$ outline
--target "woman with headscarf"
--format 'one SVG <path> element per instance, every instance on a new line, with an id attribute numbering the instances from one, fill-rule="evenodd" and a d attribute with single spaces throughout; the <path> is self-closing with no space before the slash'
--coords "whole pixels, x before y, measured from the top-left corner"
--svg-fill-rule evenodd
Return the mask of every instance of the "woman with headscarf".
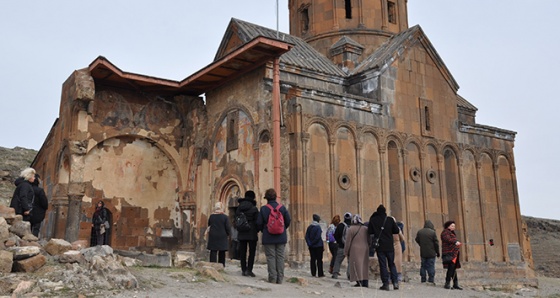
<path id="1" fill-rule="evenodd" d="M 96 245 L 98 246 L 102 245 L 107 244 L 106 234 L 106 230 L 108 227 L 108 211 L 104 206 L 104 202 L 100 200 L 97 204 L 92 219 L 92 226 L 93 226 L 96 238 Z"/>
<path id="2" fill-rule="evenodd" d="M 368 228 L 363 223 L 360 215 L 355 214 L 352 219 L 352 224 L 348 229 L 346 236 L 346 244 L 344 248 L 344 254 L 348 259 L 350 281 L 356 281 L 355 287 L 368 287 L 369 273 L 369 241 Z"/>
<path id="3" fill-rule="evenodd" d="M 461 268 L 460 260 L 459 256 L 461 243 L 457 238 L 455 231 L 455 222 L 451 220 L 444 223 L 444 229 L 441 234 L 442 248 L 442 260 L 445 255 L 451 255 L 451 263 L 444 263 L 443 267 L 447 269 L 445 287 L 443 288 L 450 289 L 450 283 L 453 279 L 453 289 L 462 290 L 458 283 L 456 269 Z"/>
<path id="4" fill-rule="evenodd" d="M 228 237 L 230 234 L 231 229 L 229 220 L 228 216 L 224 214 L 221 202 L 217 202 L 214 207 L 214 211 L 208 219 L 208 225 L 209 231 L 208 236 L 207 249 L 210 250 L 210 262 L 216 262 L 221 263 L 225 268 L 225 254 L 228 249 Z"/>
<path id="5" fill-rule="evenodd" d="M 395 218 L 391 216 L 396 223 L 399 228 L 399 233 L 397 234 L 393 234 L 394 259 L 395 266 L 397 271 L 398 281 L 402 281 L 402 273 L 403 253 L 404 251 L 401 242 L 404 242 L 404 238 L 405 239 L 403 234 L 402 229 L 399 225 L 399 223 L 404 227 L 403 223 L 402 222 L 397 222 L 396 220 Z"/>

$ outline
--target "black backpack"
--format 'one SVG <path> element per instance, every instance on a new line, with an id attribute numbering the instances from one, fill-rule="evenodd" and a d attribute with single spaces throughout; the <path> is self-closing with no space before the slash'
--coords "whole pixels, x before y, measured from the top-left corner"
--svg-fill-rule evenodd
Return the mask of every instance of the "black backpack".
<path id="1" fill-rule="evenodd" d="M 248 221 L 246 215 L 242 212 L 238 212 L 240 213 L 236 215 L 235 220 L 235 225 L 236 229 L 240 232 L 249 231 L 251 230 L 251 226 Z"/>

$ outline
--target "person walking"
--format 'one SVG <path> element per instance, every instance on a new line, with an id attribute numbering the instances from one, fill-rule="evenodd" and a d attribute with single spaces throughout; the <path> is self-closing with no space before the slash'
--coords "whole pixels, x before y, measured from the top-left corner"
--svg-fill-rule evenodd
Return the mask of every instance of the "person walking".
<path id="1" fill-rule="evenodd" d="M 31 228 L 32 233 L 38 238 L 41 226 L 41 224 L 45 217 L 46 211 L 48 208 L 48 200 L 46 196 L 45 192 L 43 188 L 39 186 L 40 184 L 40 178 L 39 174 L 35 174 L 34 182 L 31 183 L 34 193 L 33 207 L 30 218 Z"/>
<path id="2" fill-rule="evenodd" d="M 225 268 L 225 254 L 228 249 L 228 237 L 230 234 L 231 229 L 229 220 L 228 216 L 224 214 L 222 204 L 221 202 L 216 202 L 214 207 L 214 211 L 208 219 L 208 225 L 209 229 L 208 236 L 207 249 L 210 250 L 210 262 L 214 262 L 221 263 Z"/>
<path id="3" fill-rule="evenodd" d="M 425 283 L 427 281 L 429 285 L 435 285 L 435 263 L 436 257 L 440 258 L 439 247 L 439 243 L 435 229 L 433 224 L 430 220 L 426 220 L 423 228 L 418 231 L 415 240 L 420 247 L 421 264 L 420 271 L 421 283 Z M 427 273 L 427 279 L 425 278 Z"/>
<path id="4" fill-rule="evenodd" d="M 250 227 L 250 229 L 246 231 L 238 231 L 240 265 L 242 270 L 242 275 L 245 276 L 255 277 L 253 270 L 254 263 L 258 238 L 258 230 L 256 224 L 259 212 L 256 206 L 256 196 L 254 191 L 250 190 L 245 192 L 245 197 L 238 200 L 239 206 L 236 212 L 236 217 L 242 213 L 244 214 Z M 249 251 L 247 258 L 247 247 Z"/>
<path id="5" fill-rule="evenodd" d="M 346 236 L 346 242 L 344 250 L 344 255 L 348 258 L 349 274 L 349 279 L 356 282 L 355 287 L 368 287 L 369 281 L 369 250 L 370 238 L 368 234 L 368 228 L 364 225 L 361 217 L 359 214 L 355 214 L 352 219 L 351 226 L 348 228 Z"/>
<path id="6" fill-rule="evenodd" d="M 340 217 L 339 215 L 335 215 L 332 219 L 330 224 L 327 229 L 326 235 L 326 239 L 330 253 L 331 253 L 331 259 L 328 273 L 332 274 L 333 272 L 334 265 L 336 258 L 338 247 L 338 245 L 334 237 L 334 235 L 336 228 L 340 222 Z"/>
<path id="7" fill-rule="evenodd" d="M 92 226 L 94 229 L 96 244 L 97 246 L 106 245 L 108 242 L 106 230 L 108 229 L 108 212 L 104 205 L 104 203 L 101 199 L 96 205 L 96 208 L 92 217 Z"/>
<path id="8" fill-rule="evenodd" d="M 394 290 L 398 290 L 399 288 L 398 276 L 394 261 L 395 255 L 393 240 L 393 235 L 399 233 L 399 229 L 394 219 L 386 214 L 386 208 L 381 204 L 370 218 L 368 228 L 368 234 L 379 239 L 379 246 L 376 251 L 377 253 L 382 283 L 380 290 L 384 290 L 389 291 L 389 277 L 390 277 Z M 387 269 L 389 266 L 389 272 Z"/>
<path id="9" fill-rule="evenodd" d="M 333 269 L 332 278 L 337 279 L 340 274 L 340 268 L 343 261 L 345 257 L 344 251 L 345 245 L 345 241 L 348 227 L 351 223 L 352 215 L 350 212 L 346 212 L 343 217 L 344 221 L 340 223 L 337 227 L 335 231 L 334 237 L 338 247 L 334 265 Z"/>
<path id="10" fill-rule="evenodd" d="M 312 215 L 313 220 L 311 224 L 307 227 L 305 238 L 310 254 L 310 264 L 311 274 L 314 278 L 317 274 L 318 277 L 324 277 L 323 264 L 323 256 L 324 246 L 322 236 L 322 229 L 319 223 L 320 219 L 320 216 L 316 214 Z"/>
<path id="11" fill-rule="evenodd" d="M 284 276 L 284 254 L 287 241 L 287 235 L 286 231 L 290 224 L 291 220 L 290 214 L 286 207 L 277 202 L 277 192 L 272 188 L 266 190 L 264 196 L 268 203 L 261 207 L 259 215 L 257 219 L 257 229 L 262 232 L 262 243 L 265 249 L 265 253 L 267 261 L 268 275 L 268 282 L 273 283 L 282 284 Z M 284 224 L 282 229 L 276 224 L 281 222 L 282 220 Z M 277 218 L 271 221 L 270 215 Z"/>
<path id="12" fill-rule="evenodd" d="M 34 195 L 32 184 L 35 180 L 35 176 L 36 172 L 33 168 L 26 168 L 20 173 L 20 177 L 17 178 L 14 183 L 16 185 L 10 205 L 11 208 L 14 208 L 16 215 L 22 215 L 24 221 L 30 221 L 30 215 L 33 207 Z"/>
<path id="13" fill-rule="evenodd" d="M 446 255 L 451 255 L 451 261 L 448 263 L 443 263 L 443 267 L 447 269 L 445 282 L 444 289 L 450 289 L 450 283 L 453 279 L 453 289 L 460 290 L 464 290 L 459 285 L 456 270 L 457 269 L 461 268 L 460 259 L 460 247 L 462 244 L 457 238 L 455 231 L 456 226 L 455 221 L 451 220 L 444 223 L 444 229 L 441 234 L 442 250 L 442 258 Z"/>
<path id="14" fill-rule="evenodd" d="M 391 216 L 392 219 L 397 223 L 397 227 L 399 227 L 399 233 L 397 234 L 393 234 L 393 244 L 394 252 L 395 258 L 394 256 L 395 267 L 397 271 L 397 278 L 400 283 L 402 280 L 402 272 L 403 254 L 404 250 L 403 249 L 403 244 L 405 239 L 402 230 L 399 226 L 399 222 L 397 222 L 395 218 Z"/>

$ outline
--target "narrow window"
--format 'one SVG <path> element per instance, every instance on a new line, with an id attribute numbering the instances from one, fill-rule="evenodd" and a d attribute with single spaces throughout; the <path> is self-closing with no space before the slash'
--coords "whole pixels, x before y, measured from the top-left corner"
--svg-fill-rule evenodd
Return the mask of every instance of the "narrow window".
<path id="1" fill-rule="evenodd" d="M 346 15 L 346 19 L 352 19 L 352 13 L 351 0 L 345 0 L 345 7 Z"/>
<path id="2" fill-rule="evenodd" d="M 308 31 L 309 27 L 309 15 L 308 8 L 306 8 L 301 11 L 301 18 L 302 28 L 302 32 L 305 33 Z"/>
<path id="3" fill-rule="evenodd" d="M 394 2 L 390 1 L 388 1 L 388 21 L 391 23 L 396 24 L 397 22 L 396 10 L 396 6 Z"/>
<path id="4" fill-rule="evenodd" d="M 424 109 L 425 123 L 425 127 L 426 131 L 431 131 L 431 127 L 430 123 L 431 123 L 429 107 L 427 106 L 425 106 Z"/>
<path id="5" fill-rule="evenodd" d="M 228 152 L 234 150 L 238 149 L 238 112 L 236 111 L 228 114 L 227 119 L 227 132 L 226 149 Z"/>

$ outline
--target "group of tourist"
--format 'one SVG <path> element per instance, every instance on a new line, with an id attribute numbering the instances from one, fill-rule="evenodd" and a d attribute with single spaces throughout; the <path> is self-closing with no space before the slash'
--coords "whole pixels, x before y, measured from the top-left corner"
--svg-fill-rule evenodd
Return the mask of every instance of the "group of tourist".
<path id="1" fill-rule="evenodd" d="M 243 276 L 255 277 L 253 270 L 259 231 L 262 233 L 262 243 L 264 247 L 267 262 L 268 274 L 268 282 L 282 284 L 284 276 L 284 254 L 287 237 L 286 229 L 290 226 L 291 218 L 287 208 L 277 201 L 277 192 L 272 188 L 265 191 L 264 197 L 268 202 L 258 210 L 256 206 L 256 196 L 254 191 L 248 190 L 243 198 L 238 199 L 239 206 L 236 211 L 236 217 L 243 214 L 249 228 L 242 230 L 237 226 L 237 239 L 239 243 L 239 257 Z M 214 207 L 214 211 L 208 219 L 207 238 L 207 248 L 210 252 L 210 262 L 217 262 L 225 265 L 225 253 L 228 249 L 228 238 L 231 233 L 231 225 L 228 216 L 224 214 L 222 203 L 218 201 Z"/>
<path id="2" fill-rule="evenodd" d="M 337 279 L 340 275 L 340 268 L 344 259 L 348 257 L 347 277 L 351 282 L 356 282 L 355 287 L 368 287 L 369 273 L 369 258 L 377 254 L 377 256 L 382 284 L 379 289 L 389 291 L 391 283 L 394 290 L 399 290 L 399 284 L 403 279 L 402 270 L 403 254 L 406 248 L 405 240 L 403 232 L 405 224 L 388 215 L 384 205 L 379 205 L 366 224 L 359 214 L 344 213 L 343 222 L 338 214 L 334 216 L 326 231 L 326 241 L 332 257 L 329 267 L 332 278 Z M 435 260 L 440 257 L 439 244 L 433 223 L 427 219 L 424 228 L 418 231 L 415 240 L 420 247 L 421 263 L 420 274 L 422 283 L 435 284 Z M 442 255 L 446 255 L 443 265 L 447 270 L 444 288 L 462 290 L 458 283 L 457 275 L 455 270 L 461 267 L 459 259 L 459 248 L 461 244 L 456 238 L 454 221 L 449 221 L 444 224 L 444 229 L 441 234 L 442 246 Z M 314 213 L 313 221 L 307 230 L 305 239 L 309 247 L 311 274 L 315 277 L 317 269 L 319 277 L 323 276 L 322 265 L 322 258 L 323 244 L 319 222 L 320 216 Z"/>

